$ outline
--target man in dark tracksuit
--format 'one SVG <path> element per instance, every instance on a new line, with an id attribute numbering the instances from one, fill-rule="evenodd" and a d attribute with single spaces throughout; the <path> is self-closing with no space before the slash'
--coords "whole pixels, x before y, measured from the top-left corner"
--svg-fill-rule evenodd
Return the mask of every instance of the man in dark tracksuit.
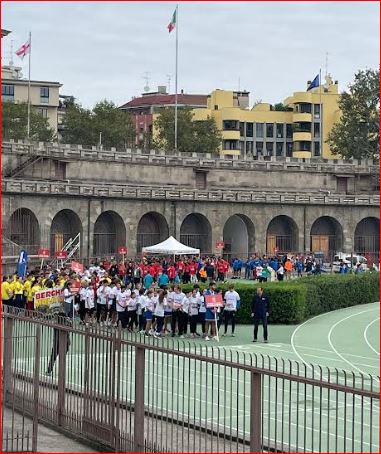
<path id="1" fill-rule="evenodd" d="M 267 318 L 269 314 L 270 310 L 270 306 L 269 302 L 268 297 L 264 295 L 262 287 L 257 288 L 257 293 L 254 297 L 251 304 L 251 315 L 254 319 L 254 338 L 253 342 L 257 342 L 258 326 L 260 322 L 262 322 L 264 334 L 264 342 L 268 342 Z"/>

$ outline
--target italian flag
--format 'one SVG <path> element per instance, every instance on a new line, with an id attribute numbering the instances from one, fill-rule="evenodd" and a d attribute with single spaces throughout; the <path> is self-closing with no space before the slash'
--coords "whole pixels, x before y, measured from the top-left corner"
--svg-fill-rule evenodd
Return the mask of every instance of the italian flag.
<path id="1" fill-rule="evenodd" d="M 177 21 L 176 14 L 176 8 L 174 12 L 171 20 L 167 27 L 169 32 L 170 34 L 175 27 L 176 25 L 176 19 Z"/>

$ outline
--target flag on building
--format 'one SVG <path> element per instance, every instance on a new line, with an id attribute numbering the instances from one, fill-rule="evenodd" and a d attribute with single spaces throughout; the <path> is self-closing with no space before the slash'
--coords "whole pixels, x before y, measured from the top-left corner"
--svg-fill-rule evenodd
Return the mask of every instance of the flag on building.
<path id="1" fill-rule="evenodd" d="M 320 80 L 319 73 L 313 80 L 310 84 L 308 88 L 307 87 L 307 91 L 313 88 L 319 87 L 320 85 Z"/>
<path id="2" fill-rule="evenodd" d="M 175 27 L 176 25 L 176 19 L 177 21 L 176 14 L 176 8 L 174 12 L 171 20 L 167 27 L 169 32 L 170 34 L 171 32 Z"/>
<path id="3" fill-rule="evenodd" d="M 24 44 L 16 51 L 16 55 L 20 57 L 22 59 L 29 53 L 31 48 L 31 43 L 29 39 L 25 44 Z"/>

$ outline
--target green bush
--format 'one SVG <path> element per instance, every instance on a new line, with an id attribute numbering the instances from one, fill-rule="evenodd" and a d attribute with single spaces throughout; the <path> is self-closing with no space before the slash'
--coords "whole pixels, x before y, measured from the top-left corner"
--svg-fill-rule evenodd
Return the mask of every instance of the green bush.
<path id="1" fill-rule="evenodd" d="M 236 290 L 241 296 L 241 307 L 237 314 L 237 322 L 242 323 L 251 323 L 251 302 L 258 286 L 263 286 L 270 301 L 270 312 L 269 323 L 294 324 L 299 323 L 308 318 L 322 313 L 346 307 L 379 301 L 379 273 L 372 272 L 355 275 L 323 275 L 319 277 L 311 276 L 289 281 L 259 284 L 234 284 Z M 229 284 L 222 283 L 217 286 L 224 293 L 228 290 Z M 194 288 L 192 284 L 182 286 L 183 291 Z M 200 284 L 201 290 L 207 288 L 208 284 Z"/>

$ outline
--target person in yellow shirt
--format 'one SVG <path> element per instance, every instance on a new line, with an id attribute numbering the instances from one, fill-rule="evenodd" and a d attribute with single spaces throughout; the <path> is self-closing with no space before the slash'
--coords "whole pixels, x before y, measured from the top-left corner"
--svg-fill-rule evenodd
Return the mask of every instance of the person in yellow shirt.
<path id="1" fill-rule="evenodd" d="M 26 303 L 26 309 L 29 310 L 33 310 L 33 302 L 32 289 L 34 280 L 34 276 L 32 275 L 28 275 L 27 279 L 24 284 L 24 296 Z"/>
<path id="2" fill-rule="evenodd" d="M 41 290 L 43 290 L 43 287 L 41 283 L 42 278 L 41 277 L 34 281 L 32 288 L 31 289 L 31 300 L 32 310 L 34 310 L 34 299 L 35 293 Z"/>
<path id="3" fill-rule="evenodd" d="M 13 279 L 9 276 L 3 276 L 3 281 L 1 285 L 2 300 L 2 304 L 8 305 L 12 305 L 13 303 L 13 292 L 11 284 Z"/>
<path id="4" fill-rule="evenodd" d="M 24 286 L 23 279 L 20 275 L 20 277 L 18 277 L 16 281 L 13 282 L 14 300 L 14 306 L 18 308 L 24 308 Z"/>

